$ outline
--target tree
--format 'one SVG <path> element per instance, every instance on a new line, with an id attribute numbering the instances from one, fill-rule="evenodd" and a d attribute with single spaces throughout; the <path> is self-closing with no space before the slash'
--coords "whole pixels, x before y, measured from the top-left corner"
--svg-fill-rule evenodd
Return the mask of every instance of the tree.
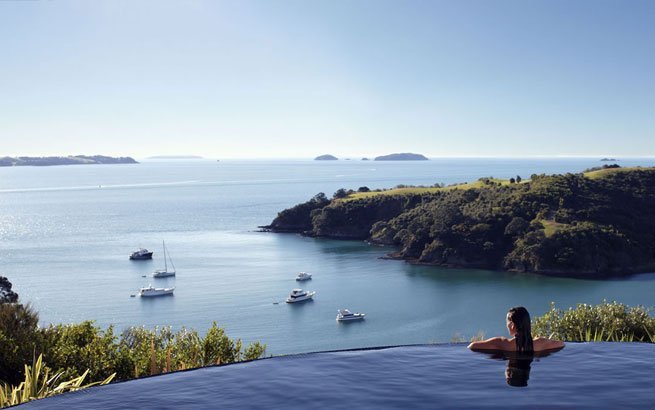
<path id="1" fill-rule="evenodd" d="M 0 303 L 16 303 L 18 300 L 18 295 L 12 289 L 12 285 L 10 281 L 6 277 L 0 276 Z"/>
<path id="2" fill-rule="evenodd" d="M 311 199 L 311 203 L 312 202 L 319 204 L 325 204 L 330 201 L 329 200 L 325 194 L 326 193 L 321 192 L 317 194 Z"/>
<path id="3" fill-rule="evenodd" d="M 510 184 L 513 184 L 517 181 L 513 178 L 510 178 L 509 180 Z"/>
<path id="4" fill-rule="evenodd" d="M 31 362 L 35 353 L 39 355 L 42 351 L 41 345 L 42 340 L 38 327 L 38 313 L 29 306 L 15 303 L 0 303 L 0 380 L 16 385 L 23 377 L 24 365 Z"/>
<path id="5" fill-rule="evenodd" d="M 344 188 L 340 188 L 333 194 L 333 198 L 335 199 L 339 199 L 344 198 L 348 196 L 348 192 Z"/>
<path id="6" fill-rule="evenodd" d="M 516 177 L 516 182 L 519 183 L 523 180 L 522 179 L 518 174 Z"/>

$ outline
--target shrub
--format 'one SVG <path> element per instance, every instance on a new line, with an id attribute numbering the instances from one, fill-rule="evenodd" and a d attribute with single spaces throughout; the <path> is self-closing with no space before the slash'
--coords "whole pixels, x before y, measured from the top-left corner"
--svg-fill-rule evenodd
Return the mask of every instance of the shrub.
<path id="1" fill-rule="evenodd" d="M 170 327 L 156 328 L 152 330 L 141 327 L 132 327 L 123 332 L 119 345 L 119 353 L 116 357 L 127 360 L 117 371 L 117 379 L 127 379 L 136 377 L 217 364 L 233 363 L 238 361 L 255 359 L 264 355 L 266 346 L 258 342 L 248 345 L 244 351 L 241 339 L 230 339 L 221 328 L 214 321 L 203 339 L 196 331 L 183 328 L 174 334 Z"/>
<path id="2" fill-rule="evenodd" d="M 265 352 L 266 346 L 257 342 L 244 347 L 240 339 L 230 339 L 214 321 L 204 338 L 196 331 L 183 328 L 175 333 L 168 327 L 149 329 L 138 327 L 127 328 L 118 338 L 114 333 L 112 326 L 104 330 L 89 320 L 78 324 L 52 325 L 43 329 L 37 328 L 38 315 L 27 306 L 0 304 L 0 380 L 15 386 L 24 376 L 24 364 L 30 362 L 35 354 L 43 354 L 45 361 L 65 379 L 77 378 L 84 374 L 92 382 L 103 380 L 114 374 L 117 380 L 127 380 L 137 377 L 179 370 L 260 358 Z"/>
<path id="3" fill-rule="evenodd" d="M 650 315 L 650 310 L 641 306 L 631 307 L 615 302 L 604 302 L 597 305 L 578 304 L 575 308 L 570 308 L 566 310 L 557 309 L 553 302 L 548 312 L 541 316 L 534 319 L 533 326 L 533 335 L 538 336 L 544 336 L 567 341 L 634 341 L 655 343 L 655 318 Z"/>

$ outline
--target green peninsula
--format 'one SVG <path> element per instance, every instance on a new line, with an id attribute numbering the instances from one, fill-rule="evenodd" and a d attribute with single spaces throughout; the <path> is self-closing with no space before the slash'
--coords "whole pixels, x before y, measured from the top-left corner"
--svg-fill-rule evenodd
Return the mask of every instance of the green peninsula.
<path id="1" fill-rule="evenodd" d="M 274 232 L 296 232 L 319 237 L 368 240 L 372 243 L 396 246 L 397 250 L 388 256 L 416 263 L 453 267 L 466 267 L 567 276 L 603 277 L 655 271 L 655 168 L 620 168 L 616 164 L 581 173 L 558 175 L 532 175 L 530 180 L 482 178 L 475 182 L 448 186 L 418 187 L 401 187 L 375 192 L 363 186 L 356 191 L 340 189 L 331 200 L 321 193 L 304 203 L 283 211 L 265 229 Z"/>
<path id="2" fill-rule="evenodd" d="M 130 157 L 113 157 L 98 155 L 91 156 L 77 155 L 75 156 L 63 156 L 41 157 L 28 157 L 24 156 L 18 157 L 4 157 L 0 158 L 0 166 L 44 166 L 67 165 L 109 164 L 134 164 L 139 163 Z"/>

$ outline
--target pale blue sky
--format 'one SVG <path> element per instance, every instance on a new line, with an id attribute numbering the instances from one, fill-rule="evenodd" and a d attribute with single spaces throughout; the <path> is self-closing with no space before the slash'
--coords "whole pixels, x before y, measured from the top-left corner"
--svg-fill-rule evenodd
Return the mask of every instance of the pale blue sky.
<path id="1" fill-rule="evenodd" d="M 191 154 L 221 158 L 282 157 L 311 157 L 326 153 L 344 157 L 371 156 L 395 152 L 416 152 L 431 156 L 482 156 L 591 155 L 634 156 L 655 155 L 655 1 L 552 0 L 542 1 L 364 1 L 350 0 L 314 1 L 143 1 L 62 0 L 0 1 L 0 155 L 108 154 L 136 156 Z"/>

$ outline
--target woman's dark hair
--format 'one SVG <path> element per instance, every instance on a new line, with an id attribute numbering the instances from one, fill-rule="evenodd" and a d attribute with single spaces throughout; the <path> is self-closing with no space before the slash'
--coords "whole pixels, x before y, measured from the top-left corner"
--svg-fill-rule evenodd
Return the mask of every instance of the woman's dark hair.
<path id="1" fill-rule="evenodd" d="M 516 331 L 515 339 L 517 352 L 522 353 L 531 353 L 534 351 L 533 346 L 533 338 L 531 332 L 531 322 L 529 312 L 523 307 L 513 307 L 508 312 L 508 319 L 514 324 Z"/>

